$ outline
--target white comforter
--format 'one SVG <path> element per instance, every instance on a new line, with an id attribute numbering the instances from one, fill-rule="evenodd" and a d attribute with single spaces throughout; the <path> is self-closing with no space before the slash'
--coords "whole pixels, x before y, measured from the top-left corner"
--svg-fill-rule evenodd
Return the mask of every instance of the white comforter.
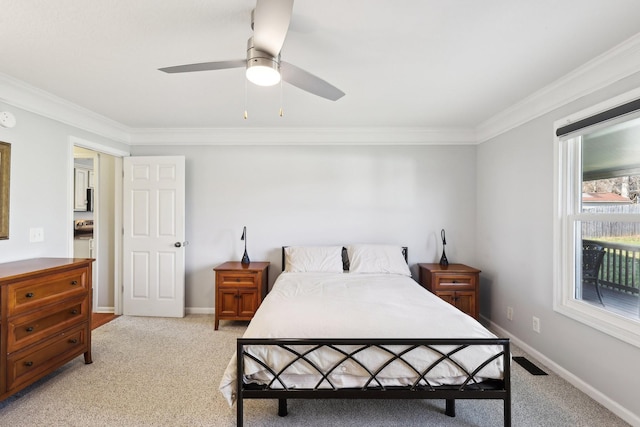
<path id="1" fill-rule="evenodd" d="M 382 274 L 318 273 L 282 273 L 265 299 L 244 334 L 244 338 L 495 338 L 495 336 L 474 319 L 434 295 L 406 276 Z M 368 376 L 355 362 L 345 362 L 331 376 L 332 381 L 342 387 L 361 386 Z M 456 353 L 455 360 L 471 370 L 503 348 L 495 346 L 474 346 Z M 427 376 L 432 385 L 461 383 L 466 377 L 453 363 L 441 363 Z M 415 374 L 399 362 L 384 369 L 380 376 L 385 385 L 407 385 L 415 381 Z M 220 390 L 231 406 L 235 400 L 236 380 L 236 356 L 229 363 L 220 384 Z M 252 346 L 251 351 L 271 366 L 281 366 L 291 358 L 289 354 Z M 313 386 L 318 381 L 314 371 L 302 366 L 287 371 L 297 387 Z M 245 382 L 268 382 L 269 376 L 258 364 L 247 362 L 245 366 Z M 487 378 L 502 378 L 503 360 L 499 359 L 484 368 L 476 378 L 479 382 Z M 377 354 L 371 351 L 360 356 L 360 361 L 373 369 L 389 357 L 378 350 Z M 408 357 L 419 366 L 425 367 L 438 356 L 432 352 L 412 352 Z M 310 355 L 321 366 L 329 366 L 339 355 L 328 353 Z"/>

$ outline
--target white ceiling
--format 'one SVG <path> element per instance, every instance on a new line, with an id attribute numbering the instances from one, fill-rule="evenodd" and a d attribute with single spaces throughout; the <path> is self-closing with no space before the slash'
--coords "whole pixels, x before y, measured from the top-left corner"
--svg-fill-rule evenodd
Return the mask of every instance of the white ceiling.
<path id="1" fill-rule="evenodd" d="M 244 70 L 238 69 L 181 74 L 165 74 L 156 69 L 173 65 L 244 58 L 247 40 L 251 34 L 250 13 L 256 0 L 0 0 L 0 72 L 88 109 L 131 128 L 223 128 L 260 127 L 289 128 L 354 127 L 473 128 L 639 32 L 640 0 L 295 0 L 291 26 L 282 51 L 283 59 L 324 79 L 346 92 L 346 96 L 335 102 L 319 98 L 284 83 L 282 90 L 284 117 L 278 117 L 281 95 L 279 87 L 262 88 L 247 84 L 246 104 L 250 118 L 244 121 L 245 97 Z"/>

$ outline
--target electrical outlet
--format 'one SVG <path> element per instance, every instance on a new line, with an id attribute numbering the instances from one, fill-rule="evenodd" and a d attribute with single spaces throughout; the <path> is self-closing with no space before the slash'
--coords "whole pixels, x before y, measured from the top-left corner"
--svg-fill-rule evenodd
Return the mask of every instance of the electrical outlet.
<path id="1" fill-rule="evenodd" d="M 506 315 L 508 320 L 512 321 L 513 319 L 513 308 L 511 307 L 507 307 L 507 313 Z"/>
<path id="2" fill-rule="evenodd" d="M 44 233 L 43 228 L 30 228 L 30 242 L 43 242 L 44 240 Z"/>
<path id="3" fill-rule="evenodd" d="M 533 316 L 532 321 L 532 327 L 535 332 L 540 333 L 540 319 L 537 317 Z"/>

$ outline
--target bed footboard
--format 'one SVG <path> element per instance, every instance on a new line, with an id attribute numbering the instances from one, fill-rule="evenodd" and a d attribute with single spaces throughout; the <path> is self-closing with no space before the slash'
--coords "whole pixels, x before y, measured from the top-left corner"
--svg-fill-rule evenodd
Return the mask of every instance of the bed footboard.
<path id="1" fill-rule="evenodd" d="M 237 373 L 245 372 L 245 363 L 259 364 L 269 374 L 270 380 L 267 384 L 245 383 L 243 375 L 237 375 L 237 426 L 243 426 L 243 399 L 278 399 L 278 415 L 287 416 L 287 399 L 444 399 L 446 403 L 445 414 L 455 417 L 455 399 L 490 399 L 503 401 L 504 426 L 511 426 L 511 411 L 510 354 L 509 339 L 501 338 L 457 339 L 261 339 L 239 338 L 237 342 Z M 367 372 L 368 378 L 361 387 L 341 388 L 334 385 L 331 380 L 332 373 L 339 372 L 339 366 L 346 361 L 356 364 Z M 403 386 L 385 386 L 378 376 L 391 363 L 401 363 L 415 373 L 416 380 L 412 384 Z M 432 385 L 427 378 L 429 373 L 441 363 L 452 363 L 464 372 L 465 380 L 455 385 Z M 495 346 L 500 350 L 470 370 L 461 366 L 454 356 L 461 351 L 474 346 Z M 287 383 L 285 372 L 298 362 L 312 368 L 320 379 L 314 387 L 304 388 Z M 276 368 L 270 366 L 249 350 L 251 346 L 277 346 L 291 356 L 284 367 Z M 371 348 L 388 353 L 388 361 L 374 371 L 362 364 L 356 356 Z M 426 367 L 414 367 L 407 356 L 412 350 L 425 349 L 436 353 L 438 357 Z M 330 366 L 321 367 L 308 355 L 324 347 L 340 354 L 339 360 Z M 488 365 L 502 358 L 503 378 L 480 381 L 476 380 L 477 374 Z"/>

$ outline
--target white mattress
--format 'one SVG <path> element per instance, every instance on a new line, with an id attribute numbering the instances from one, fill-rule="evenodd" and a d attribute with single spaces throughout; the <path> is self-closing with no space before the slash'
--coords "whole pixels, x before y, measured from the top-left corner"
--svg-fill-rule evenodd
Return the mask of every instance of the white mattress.
<path id="1" fill-rule="evenodd" d="M 496 338 L 493 334 L 474 319 L 432 294 L 407 276 L 386 274 L 314 273 L 282 273 L 261 305 L 244 334 L 244 338 Z M 369 377 L 357 363 L 347 361 L 331 374 L 330 379 L 340 387 L 360 387 Z M 503 350 L 501 346 L 473 346 L 456 353 L 454 359 L 467 369 L 472 370 L 491 356 Z M 451 362 L 439 364 L 427 377 L 431 385 L 459 384 L 467 377 Z M 379 377 L 384 386 L 410 384 L 417 378 L 414 372 L 400 363 L 394 363 L 381 372 Z M 298 364 L 286 371 L 287 385 L 297 387 L 313 387 L 318 381 L 313 369 Z M 236 356 L 229 363 L 220 384 L 220 390 L 231 406 L 236 398 Z M 292 356 L 276 348 L 251 346 L 251 352 L 274 367 L 283 366 Z M 267 383 L 271 376 L 258 364 L 246 361 L 244 377 L 246 382 Z M 369 350 L 358 357 L 360 361 L 373 370 L 389 358 L 382 350 Z M 476 378 L 477 382 L 490 378 L 501 379 L 503 368 L 502 357 L 482 369 Z M 416 367 L 425 367 L 439 356 L 428 350 L 415 350 L 407 356 Z M 322 367 L 329 366 L 340 356 L 326 349 L 325 353 L 309 355 Z"/>

